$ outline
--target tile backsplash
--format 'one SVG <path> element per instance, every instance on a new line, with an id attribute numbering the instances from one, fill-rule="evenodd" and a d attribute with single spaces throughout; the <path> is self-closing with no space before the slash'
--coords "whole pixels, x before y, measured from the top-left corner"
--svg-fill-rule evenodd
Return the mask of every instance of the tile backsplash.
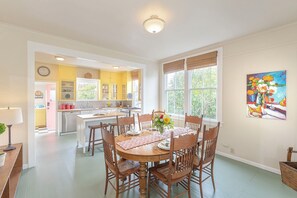
<path id="1" fill-rule="evenodd" d="M 121 107 L 119 106 L 126 107 L 131 107 L 132 105 L 132 101 L 130 100 L 119 100 L 115 101 L 109 100 L 111 101 L 68 101 L 70 102 L 64 101 L 58 101 L 58 106 L 59 108 L 62 104 L 66 104 L 75 105 L 75 109 L 93 108 L 97 108 L 114 107 Z"/>

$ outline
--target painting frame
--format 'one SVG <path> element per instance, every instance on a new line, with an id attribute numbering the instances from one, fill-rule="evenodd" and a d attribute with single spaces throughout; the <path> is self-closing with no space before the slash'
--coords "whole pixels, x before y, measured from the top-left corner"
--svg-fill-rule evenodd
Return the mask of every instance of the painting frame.
<path id="1" fill-rule="evenodd" d="M 247 117 L 267 119 L 282 120 L 286 120 L 287 116 L 287 102 L 286 104 L 287 98 L 287 70 L 278 70 L 280 71 L 263 72 L 259 73 L 247 74 L 246 79 L 246 92 L 247 100 L 246 98 L 247 112 Z"/>

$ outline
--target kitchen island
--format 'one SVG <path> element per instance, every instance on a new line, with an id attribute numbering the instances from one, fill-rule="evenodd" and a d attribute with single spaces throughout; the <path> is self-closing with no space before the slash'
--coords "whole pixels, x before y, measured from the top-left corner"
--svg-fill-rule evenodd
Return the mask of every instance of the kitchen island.
<path id="1" fill-rule="evenodd" d="M 115 123 L 116 121 L 116 116 L 123 117 L 127 116 L 126 115 L 125 113 L 117 112 L 111 112 L 107 113 L 89 114 L 81 115 L 77 115 L 77 147 L 79 148 L 83 147 L 83 153 L 85 153 L 86 148 L 89 138 L 89 130 L 88 126 L 93 125 L 97 125 L 101 123 L 99 122 L 108 123 Z M 101 139 L 101 131 L 97 129 L 96 134 L 96 139 Z"/>

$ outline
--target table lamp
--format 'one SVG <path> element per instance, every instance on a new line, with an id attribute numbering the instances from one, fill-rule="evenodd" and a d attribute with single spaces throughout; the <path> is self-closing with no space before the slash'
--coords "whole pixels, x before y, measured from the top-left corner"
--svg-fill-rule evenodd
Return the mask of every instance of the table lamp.
<path id="1" fill-rule="evenodd" d="M 4 150 L 4 151 L 8 151 L 16 149 L 15 148 L 15 147 L 11 145 L 11 128 L 13 124 L 18 124 L 23 122 L 22 113 L 22 112 L 21 108 L 13 108 L 7 107 L 9 108 L 0 108 L 0 123 L 3 123 L 7 125 L 9 132 L 9 141 L 8 145 Z"/>

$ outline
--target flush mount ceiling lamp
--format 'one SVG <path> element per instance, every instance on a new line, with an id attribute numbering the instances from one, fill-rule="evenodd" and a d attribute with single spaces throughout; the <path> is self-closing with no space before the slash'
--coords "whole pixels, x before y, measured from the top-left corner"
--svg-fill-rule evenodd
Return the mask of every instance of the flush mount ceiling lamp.
<path id="1" fill-rule="evenodd" d="M 64 58 L 59 56 L 55 56 L 55 59 L 59 61 L 64 61 Z"/>
<path id="2" fill-rule="evenodd" d="M 114 69 L 119 69 L 119 66 L 113 66 Z"/>
<path id="3" fill-rule="evenodd" d="M 158 15 L 152 15 L 149 19 L 145 20 L 143 24 L 146 30 L 151 33 L 155 34 L 161 31 L 164 27 L 165 21 L 157 16 Z"/>

